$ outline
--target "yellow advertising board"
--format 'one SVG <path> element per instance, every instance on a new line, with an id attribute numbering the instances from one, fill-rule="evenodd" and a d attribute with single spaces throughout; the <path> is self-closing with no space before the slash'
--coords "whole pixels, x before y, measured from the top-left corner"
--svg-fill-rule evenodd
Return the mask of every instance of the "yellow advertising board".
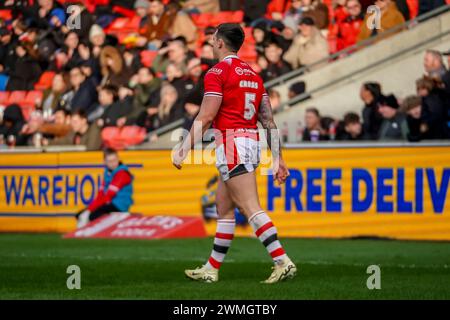
<path id="1" fill-rule="evenodd" d="M 258 187 L 262 206 L 271 216 L 278 229 L 280 236 L 295 237 L 359 237 L 372 236 L 405 239 L 450 240 L 450 204 L 448 200 L 450 173 L 450 147 L 415 147 L 332 148 L 316 149 L 308 148 L 283 150 L 291 174 L 285 185 L 279 187 L 274 182 L 267 165 L 258 170 Z M 103 176 L 102 154 L 98 152 L 67 152 L 63 153 L 19 154 L 0 154 L 0 231 L 49 231 L 66 232 L 75 229 L 74 213 L 87 205 L 95 196 Z M 130 211 L 150 215 L 201 216 L 201 196 L 205 193 L 207 182 L 217 174 L 210 153 L 199 151 L 195 154 L 205 155 L 197 164 L 186 164 L 180 172 L 171 165 L 170 150 L 148 150 L 144 151 L 125 151 L 120 153 L 121 160 L 129 166 L 134 177 L 134 204 Z M 251 234 L 250 227 L 239 230 L 240 235 Z M 208 230 L 212 231 L 214 226 L 209 226 Z"/>

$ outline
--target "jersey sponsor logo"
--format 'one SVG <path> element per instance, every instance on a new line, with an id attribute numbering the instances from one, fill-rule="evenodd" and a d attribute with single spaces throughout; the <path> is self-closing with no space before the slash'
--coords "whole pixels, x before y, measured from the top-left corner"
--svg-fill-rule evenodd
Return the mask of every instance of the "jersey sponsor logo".
<path id="1" fill-rule="evenodd" d="M 242 88 L 249 88 L 258 89 L 259 86 L 257 82 L 253 81 L 241 80 L 239 86 Z"/>
<path id="2" fill-rule="evenodd" d="M 256 75 L 256 73 L 251 70 L 247 68 L 236 67 L 235 70 L 236 74 L 240 75 L 238 76 L 247 75 L 245 76 L 252 75 Z"/>
<path id="3" fill-rule="evenodd" d="M 212 67 L 214 68 L 212 68 L 207 72 L 210 73 L 214 73 L 218 75 L 219 75 L 221 74 L 223 70 L 218 68 Z"/>

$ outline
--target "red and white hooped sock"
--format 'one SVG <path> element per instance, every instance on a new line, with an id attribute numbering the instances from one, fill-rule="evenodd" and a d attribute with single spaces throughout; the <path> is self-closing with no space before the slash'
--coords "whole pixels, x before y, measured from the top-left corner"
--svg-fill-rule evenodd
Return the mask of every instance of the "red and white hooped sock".
<path id="1" fill-rule="evenodd" d="M 218 219 L 217 221 L 216 236 L 215 234 L 213 249 L 210 257 L 206 265 L 207 268 L 212 268 L 219 269 L 225 257 L 228 250 L 231 245 L 232 240 L 234 236 L 235 226 L 235 219 Z"/>
<path id="2" fill-rule="evenodd" d="M 260 211 L 253 214 L 249 219 L 249 223 L 252 227 L 256 235 L 265 247 L 275 263 L 279 263 L 279 262 L 284 260 L 287 256 L 282 246 L 277 237 L 277 231 L 270 218 L 264 211 Z"/>

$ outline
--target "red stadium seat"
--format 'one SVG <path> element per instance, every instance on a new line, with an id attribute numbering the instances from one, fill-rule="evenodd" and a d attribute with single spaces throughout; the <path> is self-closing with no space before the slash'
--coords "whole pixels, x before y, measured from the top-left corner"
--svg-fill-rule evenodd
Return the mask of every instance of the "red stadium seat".
<path id="1" fill-rule="evenodd" d="M 145 50 L 143 51 L 142 51 L 140 55 L 142 64 L 147 67 L 149 67 L 151 66 L 154 59 L 157 55 L 158 53 L 157 51 Z"/>
<path id="2" fill-rule="evenodd" d="M 36 90 L 34 91 L 29 91 L 21 104 L 24 105 L 28 105 L 35 106 L 37 102 L 38 102 L 42 99 L 43 93 L 44 92 Z"/>
<path id="3" fill-rule="evenodd" d="M 191 17 L 195 25 L 200 28 L 206 28 L 207 26 L 214 25 L 214 15 L 210 13 L 203 13 L 199 14 L 192 14 Z"/>
<path id="4" fill-rule="evenodd" d="M 249 27 L 244 27 L 243 30 L 244 28 L 245 37 L 245 41 L 246 43 L 255 44 L 255 41 L 253 37 L 253 28 Z"/>
<path id="5" fill-rule="evenodd" d="M 20 104 L 25 100 L 26 94 L 28 92 L 24 91 L 11 91 L 11 92 L 8 99 L 8 104 Z"/>
<path id="6" fill-rule="evenodd" d="M 244 43 L 243 47 L 240 50 L 238 54 L 240 57 L 242 59 L 247 62 L 256 62 L 257 58 L 257 54 L 255 46 L 251 44 Z"/>
<path id="7" fill-rule="evenodd" d="M 139 144 L 145 139 L 146 135 L 146 129 L 136 126 L 127 126 L 122 128 L 114 127 L 107 127 L 103 129 L 101 134 L 103 142 L 107 147 L 111 147 L 115 149 L 120 150 L 124 149 L 129 146 Z"/>
<path id="8" fill-rule="evenodd" d="M 7 105 L 8 100 L 9 96 L 9 92 L 7 91 L 0 91 L 0 105 Z"/>
<path id="9" fill-rule="evenodd" d="M 35 90 L 44 90 L 50 88 L 52 85 L 53 78 L 55 74 L 55 72 L 49 71 L 45 71 L 41 76 L 38 82 L 34 86 Z"/>
<path id="10" fill-rule="evenodd" d="M 23 115 L 26 121 L 30 120 L 31 114 L 35 109 L 35 106 L 33 105 L 27 105 L 19 104 Z"/>
<path id="11" fill-rule="evenodd" d="M 12 18 L 12 14 L 11 10 L 0 10 L 0 19 L 5 20 L 11 20 Z"/>

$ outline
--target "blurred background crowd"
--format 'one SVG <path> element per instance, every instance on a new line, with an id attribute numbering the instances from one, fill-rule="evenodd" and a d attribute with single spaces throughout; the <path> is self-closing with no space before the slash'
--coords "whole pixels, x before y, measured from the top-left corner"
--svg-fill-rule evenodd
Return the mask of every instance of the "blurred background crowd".
<path id="1" fill-rule="evenodd" d="M 349 0 L 320 1 L 314 0 L 190 0 L 184 1 L 152 0 L 96 0 L 74 1 L 50 0 L 4 0 L 0 6 L 0 145 L 84 145 L 89 150 L 97 150 L 104 146 L 120 148 L 158 138 L 157 129 L 179 120 L 188 129 L 199 110 L 203 95 L 203 78 L 207 70 L 215 64 L 211 43 L 215 25 L 225 22 L 241 22 L 246 34 L 246 42 L 239 53 L 267 82 L 300 68 L 306 72 L 313 71 L 327 64 L 330 55 L 401 25 L 406 21 L 446 4 L 444 0 L 423 1 L 417 0 L 379 0 L 375 1 Z M 449 137 L 450 81 L 448 53 L 430 50 L 424 53 L 424 72 L 410 88 L 417 94 L 406 97 L 396 97 L 375 81 L 362 84 L 360 94 L 363 114 L 347 113 L 342 120 L 323 116 L 316 108 L 308 108 L 304 119 L 299 119 L 297 141 L 347 140 L 402 140 L 445 139 Z M 367 8 L 375 3 L 381 11 L 381 28 L 372 30 L 367 23 Z M 298 81 L 289 88 L 289 98 L 306 93 L 306 84 Z M 268 89 L 274 111 L 282 104 L 279 91 Z M 279 124 L 285 138 L 286 124 Z"/>

